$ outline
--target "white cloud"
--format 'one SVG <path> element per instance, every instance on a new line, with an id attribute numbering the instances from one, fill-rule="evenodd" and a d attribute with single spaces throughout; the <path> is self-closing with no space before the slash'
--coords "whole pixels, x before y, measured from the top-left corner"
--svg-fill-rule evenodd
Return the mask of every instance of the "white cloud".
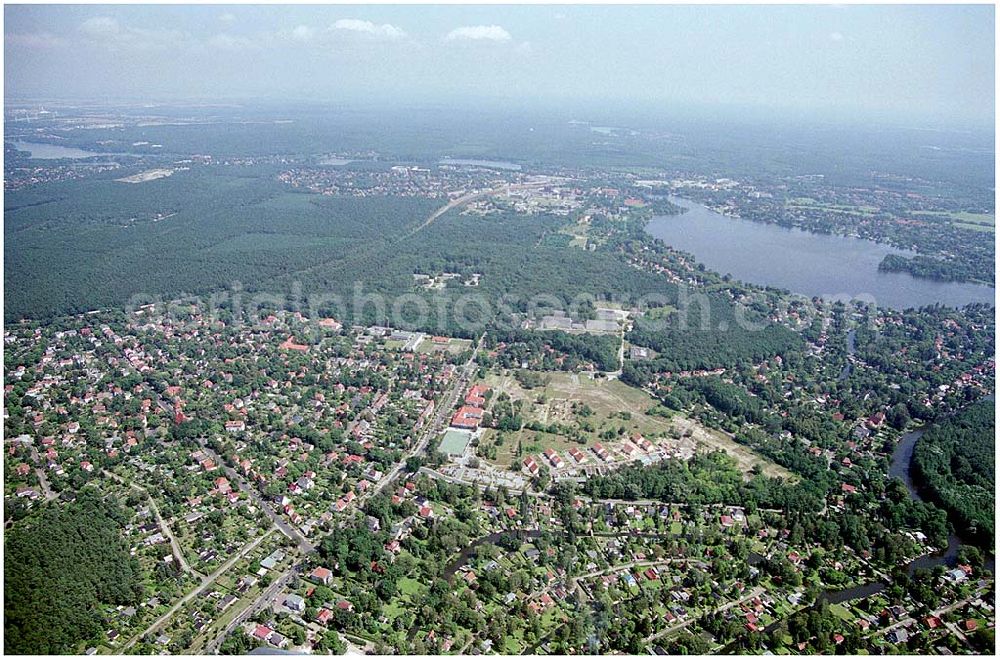
<path id="1" fill-rule="evenodd" d="M 37 33 L 20 33 L 8 34 L 4 36 L 5 43 L 30 48 L 46 49 L 49 48 L 58 48 L 66 45 L 69 43 L 65 38 L 54 35 L 48 32 L 41 32 Z"/>
<path id="2" fill-rule="evenodd" d="M 299 25 L 290 29 L 285 28 L 273 33 L 266 33 L 261 36 L 265 41 L 270 42 L 275 38 L 279 41 L 292 41 L 305 44 L 310 43 L 322 36 L 322 31 L 316 28 L 306 25 Z"/>
<path id="3" fill-rule="evenodd" d="M 446 35 L 445 39 L 449 41 L 482 41 L 507 42 L 512 39 L 510 33 L 501 26 L 493 25 L 479 25 L 475 26 L 463 26 L 454 29 Z"/>
<path id="4" fill-rule="evenodd" d="M 112 50 L 117 50 L 122 48 L 145 49 L 155 49 L 172 48 L 188 44 L 191 40 L 188 34 L 177 30 L 136 28 L 122 24 L 114 18 L 106 17 L 95 17 L 82 22 L 78 29 L 85 39 Z"/>
<path id="5" fill-rule="evenodd" d="M 121 34 L 121 27 L 117 20 L 109 17 L 95 17 L 85 21 L 79 26 L 79 30 L 88 37 L 97 38 L 107 37 Z"/>
<path id="6" fill-rule="evenodd" d="M 314 38 L 316 33 L 316 29 L 305 25 L 300 25 L 292 29 L 290 35 L 292 39 L 299 41 L 308 41 Z"/>
<path id="7" fill-rule="evenodd" d="M 229 24 L 236 21 L 236 16 L 232 13 L 227 12 L 222 14 L 218 17 L 221 22 Z"/>
<path id="8" fill-rule="evenodd" d="M 339 19 L 331 26 L 335 30 L 343 30 L 366 34 L 377 37 L 392 39 L 399 39 L 406 36 L 406 32 L 399 27 L 389 24 L 377 25 L 369 21 L 357 19 Z"/>
<path id="9" fill-rule="evenodd" d="M 254 44 L 250 39 L 240 36 L 235 36 L 224 33 L 220 33 L 211 37 L 208 41 L 208 46 L 222 50 L 238 50 L 250 47 Z"/>
<path id="10" fill-rule="evenodd" d="M 829 34 L 829 39 L 835 42 L 839 42 L 844 40 L 844 35 L 839 32 L 833 32 Z"/>

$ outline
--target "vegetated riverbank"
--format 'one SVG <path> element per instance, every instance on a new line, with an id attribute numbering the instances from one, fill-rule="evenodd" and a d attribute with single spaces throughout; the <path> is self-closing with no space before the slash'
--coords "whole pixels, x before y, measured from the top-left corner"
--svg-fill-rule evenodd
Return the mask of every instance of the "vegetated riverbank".
<path id="1" fill-rule="evenodd" d="M 896 254 L 890 254 L 885 256 L 879 266 L 879 271 L 892 273 L 901 272 L 907 273 L 914 277 L 927 279 L 942 282 L 965 282 L 993 287 L 996 283 L 984 281 L 979 278 L 975 268 L 970 265 L 964 266 L 948 261 L 924 255 L 919 255 L 909 258 Z"/>
<path id="2" fill-rule="evenodd" d="M 913 429 L 902 436 L 892 456 L 889 472 L 890 478 L 899 478 L 904 484 L 911 498 L 920 501 L 925 501 L 919 485 L 914 480 L 915 473 L 913 457 L 916 446 L 922 437 L 937 426 L 930 425 Z M 963 531 L 949 534 L 947 547 L 942 550 L 924 555 L 913 560 L 907 566 L 907 573 L 911 575 L 918 569 L 930 569 L 938 565 L 953 566 L 957 563 L 960 547 L 964 544 L 979 546 L 990 555 L 984 567 L 991 572 L 995 572 L 995 558 L 992 554 L 992 545 L 985 545 L 981 538 L 969 535 L 966 528 L 958 528 Z M 823 592 L 819 598 L 833 604 L 870 596 L 880 592 L 889 585 L 880 581 L 856 586 L 843 590 Z M 957 417 L 971 408 L 983 405 L 992 408 L 994 397 L 992 395 L 953 416 Z"/>
<path id="3" fill-rule="evenodd" d="M 963 535 L 985 549 L 990 550 L 994 545 L 995 481 L 995 414 L 993 400 L 989 399 L 977 402 L 927 429 L 914 446 L 911 461 L 911 478 L 924 498 L 947 511 L 954 528 L 963 530 Z"/>

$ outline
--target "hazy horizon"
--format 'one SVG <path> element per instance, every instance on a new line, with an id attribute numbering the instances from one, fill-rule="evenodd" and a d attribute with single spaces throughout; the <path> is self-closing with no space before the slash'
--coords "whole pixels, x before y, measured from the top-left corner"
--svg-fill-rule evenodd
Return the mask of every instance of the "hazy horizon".
<path id="1" fill-rule="evenodd" d="M 351 108 L 376 105 L 542 110 L 610 117 L 617 113 L 779 117 L 843 123 L 873 121 L 903 125 L 991 128 L 994 121 L 994 6 L 465 6 L 10 6 L 5 6 L 5 91 L 8 105 L 24 99 L 173 103 L 200 101 L 329 103 Z"/>

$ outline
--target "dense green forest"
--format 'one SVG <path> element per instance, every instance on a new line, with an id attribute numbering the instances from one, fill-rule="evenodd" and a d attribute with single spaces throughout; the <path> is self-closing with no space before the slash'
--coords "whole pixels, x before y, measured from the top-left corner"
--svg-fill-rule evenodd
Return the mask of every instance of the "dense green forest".
<path id="1" fill-rule="evenodd" d="M 640 319 L 627 337 L 631 343 L 650 348 L 661 354 L 654 360 L 630 363 L 623 377 L 634 384 L 644 385 L 651 375 L 659 372 L 707 369 L 730 367 L 743 363 L 756 363 L 800 348 L 803 344 L 802 338 L 788 328 L 753 317 L 749 310 L 743 318 L 729 299 L 721 295 L 712 295 L 699 302 L 693 301 L 686 312 L 675 311 L 666 319 Z"/>
<path id="2" fill-rule="evenodd" d="M 655 275 L 627 267 L 617 254 L 590 252 L 541 240 L 566 222 L 557 216 L 504 214 L 488 218 L 451 212 L 417 232 L 413 232 L 442 202 L 414 197 L 341 197 L 292 192 L 281 189 L 270 166 L 218 169 L 204 168 L 133 186 L 105 179 L 56 183 L 6 195 L 6 320 L 49 317 L 159 298 L 170 300 L 188 294 L 206 294 L 238 285 L 244 309 L 258 292 L 291 309 L 314 309 L 356 323 L 387 323 L 391 315 L 392 325 L 471 337 L 492 319 L 525 313 L 540 295 L 555 308 L 568 308 L 578 294 L 627 301 L 652 293 L 674 299 L 674 289 Z M 413 274 L 447 272 L 483 274 L 479 287 L 465 287 L 459 278 L 440 290 L 425 290 L 414 285 Z M 218 299 L 225 307 L 232 294 Z"/>
<path id="3" fill-rule="evenodd" d="M 82 641 L 99 639 L 105 631 L 101 606 L 138 603 L 142 593 L 138 563 L 132 558 L 120 534 L 124 521 L 124 512 L 116 502 L 102 499 L 92 492 L 82 491 L 73 503 L 57 506 L 49 505 L 33 519 L 23 521 L 6 532 L 4 566 L 4 652 L 10 654 L 59 654 L 79 652 L 78 646 Z"/>
<path id="4" fill-rule="evenodd" d="M 992 284 L 993 272 L 991 261 L 994 257 L 990 255 L 984 255 L 978 261 L 964 260 L 946 260 L 924 255 L 917 255 L 909 258 L 898 254 L 887 254 L 879 265 L 879 270 L 885 272 L 907 272 L 914 276 L 941 281 L 984 281 Z"/>
<path id="5" fill-rule="evenodd" d="M 618 337 L 611 335 L 571 334 L 560 331 L 535 332 L 493 325 L 487 335 L 486 348 L 491 349 L 501 343 L 505 345 L 503 353 L 495 360 L 502 368 L 516 368 L 524 361 L 528 361 L 533 368 L 573 370 L 582 363 L 593 362 L 598 370 L 612 371 L 617 368 L 619 341 Z M 488 358 L 482 358 L 479 363 L 492 363 Z M 555 356 L 545 349 L 555 350 Z M 557 364 L 557 358 L 563 358 Z"/>
<path id="6" fill-rule="evenodd" d="M 393 325 L 470 337 L 493 318 L 509 320 L 513 314 L 523 314 L 532 309 L 534 301 L 543 300 L 553 308 L 568 309 L 580 293 L 598 299 L 634 300 L 640 296 L 656 293 L 672 300 L 673 289 L 656 275 L 627 267 L 617 255 L 546 244 L 541 239 L 565 223 L 565 219 L 549 215 L 498 214 L 488 218 L 451 211 L 417 233 L 365 249 L 361 247 L 347 259 L 280 279 L 281 285 L 300 280 L 303 290 L 338 295 L 349 301 L 353 299 L 351 290 L 344 283 L 363 282 L 366 292 L 381 293 L 391 300 L 406 294 L 412 302 L 414 294 L 426 301 L 423 314 L 417 304 L 401 305 L 393 316 Z M 458 279 L 449 281 L 444 289 L 431 292 L 413 287 L 412 273 L 439 273 L 444 271 L 482 274 L 479 287 L 465 287 Z M 379 315 L 373 304 L 355 310 L 358 323 L 384 321 L 388 308 Z"/>
<path id="7" fill-rule="evenodd" d="M 927 497 L 947 510 L 955 527 L 992 547 L 994 535 L 995 494 L 995 412 L 993 402 L 988 400 L 975 403 L 954 416 L 932 426 L 917 442 L 912 458 L 915 478 Z"/>
<path id="8" fill-rule="evenodd" d="M 808 484 L 791 485 L 779 479 L 758 475 L 746 482 L 732 458 L 722 451 L 705 454 L 698 454 L 687 461 L 669 459 L 652 466 L 638 466 L 628 467 L 609 475 L 593 477 L 584 482 L 583 489 L 588 495 L 599 498 L 654 499 L 669 503 L 684 503 L 701 505 L 718 504 L 773 508 L 785 508 L 806 511 L 819 511 L 823 505 L 823 494 Z"/>
<path id="9" fill-rule="evenodd" d="M 161 296 L 168 300 L 186 294 L 201 294 L 239 284 L 246 291 L 270 289 L 277 277 L 347 257 L 362 247 L 390 239 L 408 226 L 421 222 L 438 204 L 428 199 L 392 197 L 338 198 L 283 192 L 265 169 L 227 171 L 227 175 L 194 170 L 134 186 L 104 179 L 63 182 L 5 195 L 5 319 L 40 318 L 129 303 L 135 295 Z"/>

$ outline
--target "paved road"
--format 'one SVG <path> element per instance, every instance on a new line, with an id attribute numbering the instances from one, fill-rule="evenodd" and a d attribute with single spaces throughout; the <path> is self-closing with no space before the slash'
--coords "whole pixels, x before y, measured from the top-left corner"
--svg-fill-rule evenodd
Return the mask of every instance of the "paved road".
<path id="1" fill-rule="evenodd" d="M 105 475 L 125 485 L 128 485 L 146 494 L 151 508 L 163 534 L 169 540 L 174 555 L 177 559 L 182 569 L 188 573 L 194 574 L 200 577 L 205 577 L 201 573 L 193 570 L 188 563 L 181 550 L 180 546 L 170 528 L 162 517 L 154 499 L 146 488 L 134 482 L 128 482 L 118 475 L 107 470 L 102 470 Z"/>
<path id="2" fill-rule="evenodd" d="M 660 638 L 678 630 L 685 628 L 697 620 L 698 617 L 691 617 L 691 618 L 659 631 L 642 640 L 644 644 L 648 644 Z M 754 587 L 749 594 L 738 600 L 732 601 L 714 609 L 711 613 L 718 613 L 722 612 L 765 593 L 765 589 L 761 587 Z"/>
<path id="3" fill-rule="evenodd" d="M 451 201 L 431 214 L 424 222 L 413 230 L 407 237 L 411 236 L 416 233 L 427 227 L 444 214 L 453 209 L 464 205 L 470 202 L 505 192 L 530 189 L 540 187 L 547 185 L 551 185 L 556 182 L 550 180 L 544 180 L 535 182 L 505 186 L 467 194 Z"/>
<path id="4" fill-rule="evenodd" d="M 457 377 L 449 390 L 436 407 L 434 417 L 425 427 L 413 449 L 397 463 L 396 467 L 390 472 L 384 475 L 378 484 L 359 499 L 357 503 L 359 508 L 367 498 L 381 491 L 398 477 L 406 468 L 406 462 L 408 458 L 421 454 L 426 448 L 431 439 L 442 430 L 446 419 L 451 415 L 460 395 L 464 393 L 475 367 L 475 359 L 485 340 L 485 333 L 477 343 L 469 359 L 462 367 Z"/>
<path id="5" fill-rule="evenodd" d="M 425 428 L 414 448 L 400 460 L 394 469 L 382 477 L 379 483 L 356 502 L 359 508 L 365 499 L 382 490 L 396 479 L 404 469 L 407 458 L 418 455 L 424 451 L 431 439 L 437 434 L 468 384 L 475 367 L 475 358 L 485 341 L 485 334 L 477 343 L 469 359 L 463 366 L 451 387 L 436 410 L 434 417 Z M 228 477 L 260 507 L 279 530 L 295 542 L 302 553 L 306 555 L 314 553 L 317 548 L 296 529 L 292 527 L 260 496 L 259 491 L 247 483 L 242 476 L 229 466 L 202 440 L 201 445 L 206 454 L 222 467 Z M 205 647 L 205 654 L 215 654 L 226 637 L 255 614 L 266 607 L 298 572 L 300 566 L 292 566 L 277 579 Z M 180 606 L 204 587 L 200 587 L 180 602 L 149 629 L 154 629 Z M 207 585 L 213 577 L 209 576 L 202 584 Z M 130 640 L 129 646 L 135 642 Z"/>
<path id="6" fill-rule="evenodd" d="M 57 495 L 52 491 L 44 471 L 41 467 L 35 467 L 35 472 L 39 480 L 45 499 L 50 500 L 54 499 Z M 36 465 L 40 462 L 40 457 L 36 449 L 33 445 L 31 448 L 31 454 L 33 461 Z"/>
<path id="7" fill-rule="evenodd" d="M 297 564 L 292 566 L 273 582 L 252 602 L 236 617 L 210 642 L 204 648 L 204 654 L 216 654 L 219 647 L 226 637 L 258 612 L 266 608 L 277 596 L 279 592 L 288 584 L 301 567 Z"/>
<path id="8" fill-rule="evenodd" d="M 258 490 L 246 482 L 244 478 L 223 460 L 208 445 L 203 439 L 199 441 L 205 453 L 211 457 L 216 464 L 221 466 L 229 479 L 237 484 L 240 490 L 244 492 L 257 506 L 261 508 L 275 526 L 284 534 L 296 543 L 300 551 L 304 554 L 309 554 L 315 552 L 316 548 L 300 531 L 290 525 L 283 517 L 276 513 L 269 503 L 262 498 Z"/>
<path id="9" fill-rule="evenodd" d="M 616 378 L 620 378 L 622 374 L 624 366 L 624 357 L 625 335 L 625 323 L 622 323 L 620 331 L 620 345 L 618 351 L 618 370 L 608 375 L 610 379 L 613 375 Z"/>
<path id="10" fill-rule="evenodd" d="M 257 506 L 261 508 L 274 525 L 284 534 L 296 543 L 300 551 L 306 554 L 314 552 L 316 548 L 300 531 L 293 527 L 274 511 L 270 504 L 261 497 L 260 493 L 256 488 L 249 485 L 242 476 L 231 467 L 213 450 L 207 444 L 204 438 L 200 438 L 199 443 L 206 454 L 210 456 L 217 465 L 221 466 L 229 479 L 237 484 L 238 488 L 247 495 Z M 171 413 L 174 408 L 161 398 L 157 400 L 162 409 Z"/>
<path id="11" fill-rule="evenodd" d="M 621 506 L 661 506 L 683 508 L 691 507 L 690 503 L 673 503 L 654 500 L 639 500 L 607 499 L 594 498 L 578 493 L 575 497 L 585 503 L 596 504 L 609 504 Z M 476 486 L 482 491 L 498 487 L 489 483 L 475 483 L 442 473 L 427 467 L 421 467 L 420 471 L 429 476 L 449 482 L 471 486 Z M 743 510 L 742 507 L 718 503 L 703 505 L 702 508 L 722 510 Z M 546 492 L 539 492 L 528 490 L 527 495 L 543 499 L 552 499 L 553 496 Z M 513 488 L 507 486 L 507 492 L 513 495 L 521 495 L 524 491 Z M 757 511 L 763 511 L 775 513 L 783 513 L 780 509 L 763 508 L 758 507 Z"/>
<path id="12" fill-rule="evenodd" d="M 129 649 L 140 639 L 146 635 L 151 633 L 161 626 L 186 603 L 214 583 L 216 579 L 230 569 L 235 563 L 252 550 L 271 534 L 271 529 L 267 532 L 249 544 L 228 560 L 214 572 L 202 580 L 199 585 L 189 592 L 160 617 L 147 627 L 144 631 L 133 636 L 116 654 L 123 654 Z"/>
<path id="13" fill-rule="evenodd" d="M 452 483 L 478 487 L 482 491 L 499 487 L 498 485 L 491 481 L 487 480 L 475 483 L 452 475 L 448 475 L 428 467 L 421 467 L 420 472 L 437 479 Z M 508 493 L 514 495 L 521 495 L 523 491 L 512 486 L 506 486 Z M 534 492 L 529 490 L 528 495 L 535 497 L 549 497 L 547 494 Z"/>
<path id="14" fill-rule="evenodd" d="M 187 572 L 201 576 L 202 574 L 192 569 L 188 563 L 172 531 L 160 514 L 158 507 L 153 497 L 147 491 L 147 496 L 152 509 L 162 532 L 169 540 L 174 554 L 177 558 L 182 569 Z M 138 487 L 143 490 L 142 487 Z"/>
<path id="15" fill-rule="evenodd" d="M 942 606 L 931 612 L 931 615 L 939 618 L 948 613 L 965 605 L 986 593 L 987 592 L 978 590 L 971 595 L 961 600 Z M 880 629 L 868 633 L 864 638 L 869 638 L 880 635 L 884 635 L 897 628 L 912 625 L 918 621 L 912 617 L 907 617 Z M 966 641 L 964 636 L 960 633 L 956 635 L 962 642 Z M 951 624 L 945 624 L 951 630 Z M 952 632 L 959 632 L 957 628 Z"/>

